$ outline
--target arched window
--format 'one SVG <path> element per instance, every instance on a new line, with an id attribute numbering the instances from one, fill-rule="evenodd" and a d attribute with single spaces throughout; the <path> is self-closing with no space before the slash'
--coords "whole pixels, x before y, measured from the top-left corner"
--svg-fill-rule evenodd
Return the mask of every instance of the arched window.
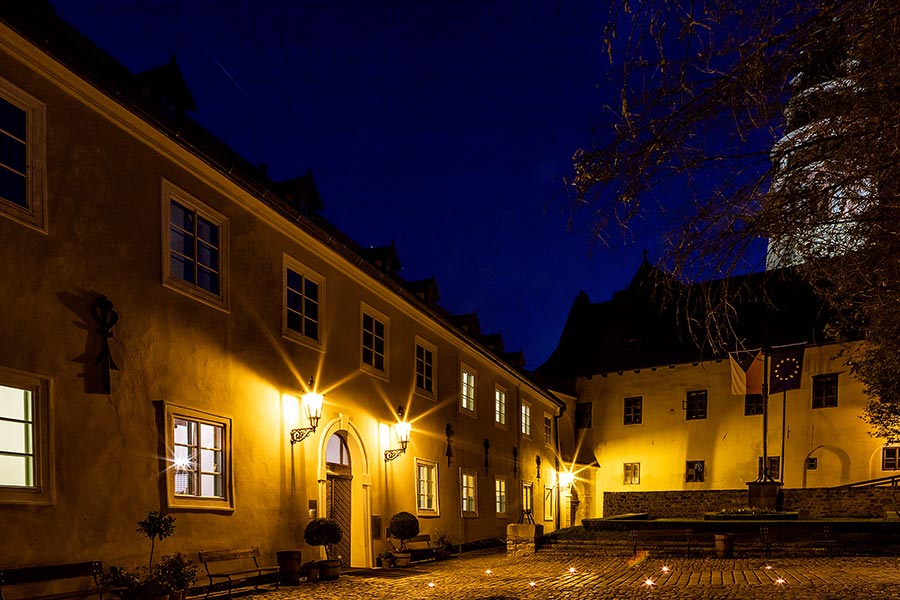
<path id="1" fill-rule="evenodd" d="M 326 462 L 328 471 L 349 473 L 351 470 L 350 453 L 345 439 L 340 433 L 336 433 L 329 439 L 326 450 Z"/>

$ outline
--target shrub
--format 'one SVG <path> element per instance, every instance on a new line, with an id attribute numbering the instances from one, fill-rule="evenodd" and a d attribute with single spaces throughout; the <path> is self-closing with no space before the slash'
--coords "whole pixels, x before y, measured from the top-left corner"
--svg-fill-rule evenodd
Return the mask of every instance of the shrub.
<path id="1" fill-rule="evenodd" d="M 318 518 L 309 522 L 304 532 L 304 539 L 307 544 L 317 546 L 324 546 L 327 558 L 330 559 L 334 558 L 333 546 L 341 541 L 342 537 L 342 531 L 339 524 L 334 519 L 326 518 Z"/>
<path id="2" fill-rule="evenodd" d="M 392 537 L 400 540 L 400 551 L 405 550 L 405 542 L 410 539 L 418 535 L 420 531 L 418 520 L 416 516 L 408 512 L 403 511 L 392 516 L 389 523 L 388 534 Z"/>

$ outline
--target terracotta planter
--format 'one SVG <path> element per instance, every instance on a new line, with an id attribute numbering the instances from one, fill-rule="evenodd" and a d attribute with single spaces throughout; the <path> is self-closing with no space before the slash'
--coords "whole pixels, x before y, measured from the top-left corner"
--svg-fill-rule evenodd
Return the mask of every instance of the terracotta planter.
<path id="1" fill-rule="evenodd" d="M 339 578 L 341 562 L 339 559 L 328 559 L 317 562 L 320 570 L 320 578 L 324 580 L 334 580 Z"/>
<path id="2" fill-rule="evenodd" d="M 306 581 L 310 583 L 317 582 L 320 578 L 320 570 L 317 566 L 312 568 L 309 568 L 306 572 Z"/>
<path id="3" fill-rule="evenodd" d="M 397 567 L 408 567 L 411 563 L 411 553 L 407 552 L 394 552 L 392 554 L 394 558 Z"/>

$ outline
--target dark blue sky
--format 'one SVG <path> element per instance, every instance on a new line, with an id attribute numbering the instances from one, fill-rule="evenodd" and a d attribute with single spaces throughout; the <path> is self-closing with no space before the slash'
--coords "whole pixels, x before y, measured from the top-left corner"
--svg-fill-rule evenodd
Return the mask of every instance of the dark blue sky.
<path id="1" fill-rule="evenodd" d="M 640 233 L 617 249 L 592 244 L 586 210 L 569 229 L 569 201 L 564 185 L 574 151 L 590 142 L 595 127 L 602 127 L 603 103 L 614 102 L 617 90 L 607 87 L 601 33 L 607 9 L 601 1 L 382 0 L 269 2 L 133 0 L 54 0 L 57 13 L 130 69 L 139 71 L 167 62 L 174 52 L 200 110 L 192 116 L 253 163 L 268 163 L 270 176 L 277 180 L 313 171 L 328 219 L 363 246 L 396 243 L 405 278 L 412 280 L 436 276 L 444 307 L 457 314 L 477 310 L 484 333 L 501 331 L 508 351 L 524 349 L 528 368 L 538 367 L 555 347 L 574 297 L 582 288 L 596 301 L 627 285 L 640 262 L 642 247 L 659 256 L 659 235 Z"/>

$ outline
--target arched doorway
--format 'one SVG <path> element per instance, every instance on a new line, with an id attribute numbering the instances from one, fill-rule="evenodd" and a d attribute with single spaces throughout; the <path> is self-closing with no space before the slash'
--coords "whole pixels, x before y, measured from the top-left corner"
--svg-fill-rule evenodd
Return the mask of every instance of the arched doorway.
<path id="1" fill-rule="evenodd" d="M 371 475 L 369 469 L 369 452 L 360 431 L 347 415 L 341 415 L 322 426 L 322 435 L 319 439 L 317 468 L 318 500 L 321 515 L 334 517 L 341 524 L 343 541 L 334 549 L 340 554 L 343 567 L 370 567 L 374 564 L 371 522 Z"/>
<path id="2" fill-rule="evenodd" d="M 341 557 L 342 567 L 349 568 L 350 564 L 352 529 L 351 513 L 352 499 L 352 473 L 351 458 L 345 435 L 341 432 L 336 432 L 329 437 L 326 447 L 326 500 L 325 504 L 326 516 L 337 521 L 341 528 L 343 535 L 340 543 L 336 546 L 335 550 Z"/>

